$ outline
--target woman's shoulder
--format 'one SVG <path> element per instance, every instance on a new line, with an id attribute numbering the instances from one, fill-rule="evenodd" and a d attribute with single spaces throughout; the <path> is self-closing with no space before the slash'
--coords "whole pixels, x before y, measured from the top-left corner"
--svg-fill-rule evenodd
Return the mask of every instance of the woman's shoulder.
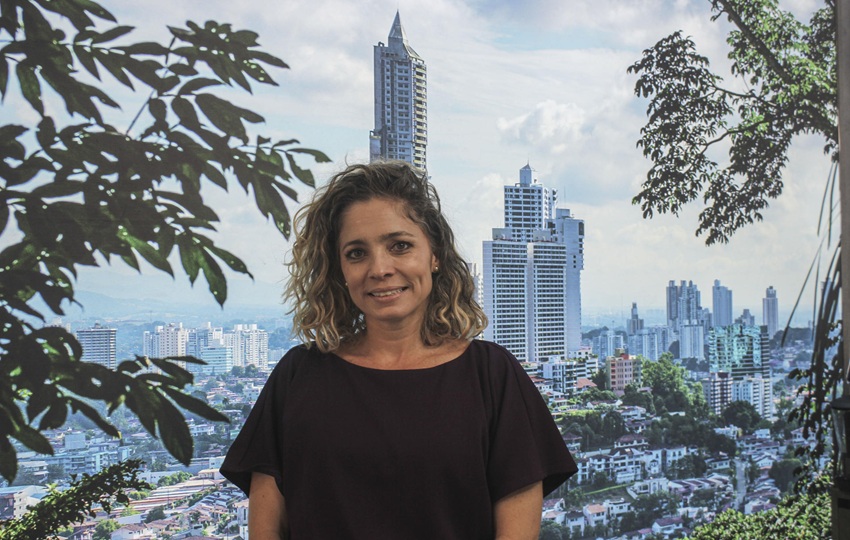
<path id="1" fill-rule="evenodd" d="M 478 365 L 479 369 L 484 369 L 488 371 L 511 371 L 517 369 L 522 369 L 518 361 L 514 355 L 503 346 L 493 342 L 481 339 L 473 339 L 470 343 L 466 351 L 466 356 Z"/>

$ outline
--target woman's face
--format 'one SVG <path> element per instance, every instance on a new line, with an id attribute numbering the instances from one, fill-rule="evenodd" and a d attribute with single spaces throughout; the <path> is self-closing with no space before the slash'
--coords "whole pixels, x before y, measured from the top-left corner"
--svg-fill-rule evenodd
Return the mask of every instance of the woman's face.
<path id="1" fill-rule="evenodd" d="M 389 324 L 395 327 L 406 325 L 419 329 L 424 318 L 432 288 L 432 274 L 436 269 L 438 262 L 431 249 L 429 240 L 418 224 L 408 219 L 403 202 L 388 199 L 375 198 L 354 203 L 342 214 L 338 241 L 340 264 L 351 299 L 364 315 L 367 326 L 377 324 Z"/>

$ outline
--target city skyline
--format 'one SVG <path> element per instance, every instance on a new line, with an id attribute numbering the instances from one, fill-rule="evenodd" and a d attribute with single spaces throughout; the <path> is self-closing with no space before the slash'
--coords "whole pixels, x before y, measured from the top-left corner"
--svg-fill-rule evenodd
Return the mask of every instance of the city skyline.
<path id="1" fill-rule="evenodd" d="M 649 1 L 638 6 L 626 1 L 574 2 L 568 11 L 548 2 L 525 2 L 521 8 L 506 2 L 437 2 L 429 4 L 377 2 L 366 6 L 328 0 L 316 2 L 293 1 L 271 10 L 258 2 L 245 2 L 237 8 L 212 0 L 207 8 L 217 19 L 259 32 L 262 47 L 288 62 L 292 70 L 272 73 L 281 87 L 257 91 L 256 100 L 237 99 L 267 117 L 266 127 L 284 138 L 297 136 L 303 145 L 327 151 L 335 163 L 313 169 L 321 182 L 348 162 L 369 161 L 367 133 L 374 123 L 373 46 L 384 39 L 398 9 L 410 42 L 429 64 L 429 171 L 458 237 L 462 254 L 480 264 L 480 247 L 500 215 L 501 186 L 513 181 L 517 168 L 529 162 L 546 184 L 558 190 L 561 203 L 586 222 L 588 249 L 582 283 L 583 308 L 588 314 L 605 308 L 625 320 L 633 301 L 646 313 L 664 306 L 663 290 L 668 280 L 692 280 L 705 292 L 717 278 L 734 293 L 736 317 L 746 307 L 760 320 L 763 292 L 771 284 L 777 290 L 781 326 L 797 296 L 816 247 L 817 213 L 829 164 L 818 139 L 802 139 L 793 147 L 783 195 L 764 213 L 765 220 L 737 233 L 729 245 L 706 248 L 695 235 L 697 207 L 689 208 L 680 219 L 664 216 L 647 221 L 631 203 L 649 166 L 635 147 L 647 103 L 633 96 L 634 80 L 625 69 L 640 58 L 641 51 L 677 29 L 683 29 L 715 65 L 724 65 L 725 22 L 710 23 L 709 3 Z M 256 286 L 241 276 L 232 280 L 230 302 L 275 303 L 281 291 L 287 245 L 234 189 L 231 195 L 214 193 L 209 201 L 219 210 L 222 245 L 243 257 L 256 277 Z M 78 288 L 120 297 L 140 293 L 217 307 L 201 282 L 191 291 L 184 276 L 175 281 L 148 268 L 142 278 L 119 263 L 106 269 L 83 270 Z M 133 40 L 164 39 L 166 24 L 181 25 L 187 19 L 204 19 L 194 4 L 155 1 L 151 5 L 107 4 L 123 24 L 136 25 Z M 18 96 L 9 95 L 5 112 L 11 121 L 29 122 L 31 112 L 11 105 Z M 812 317 L 806 294 L 799 312 L 798 326 Z M 787 5 L 802 14 L 817 4 L 800 0 Z M 152 8 L 163 15 L 154 23 L 147 16 Z M 309 191 L 298 186 L 303 199 Z"/>

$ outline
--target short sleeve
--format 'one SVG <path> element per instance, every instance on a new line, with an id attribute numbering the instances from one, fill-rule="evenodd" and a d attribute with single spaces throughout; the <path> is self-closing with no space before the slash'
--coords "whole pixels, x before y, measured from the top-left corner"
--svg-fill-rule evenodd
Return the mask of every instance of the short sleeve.
<path id="1" fill-rule="evenodd" d="M 542 480 L 544 496 L 551 493 L 577 471 L 577 467 L 543 398 L 515 357 L 501 347 L 495 346 L 491 349 L 493 366 L 491 383 L 493 414 L 490 431 L 490 450 L 488 462 L 488 473 L 491 497 L 494 502 L 517 490 Z"/>
<path id="2" fill-rule="evenodd" d="M 299 348 L 289 351 L 279 362 L 270 375 L 242 428 L 227 453 L 220 469 L 221 474 L 248 495 L 250 490 L 252 472 L 259 472 L 274 477 L 280 490 L 282 479 L 282 427 L 281 420 L 285 403 L 288 384 L 292 374 L 292 364 Z"/>

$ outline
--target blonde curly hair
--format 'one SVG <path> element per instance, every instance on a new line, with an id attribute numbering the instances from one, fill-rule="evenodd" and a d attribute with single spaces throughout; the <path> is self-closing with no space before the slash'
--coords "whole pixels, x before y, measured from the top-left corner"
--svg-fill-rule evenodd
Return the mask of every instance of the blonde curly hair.
<path id="1" fill-rule="evenodd" d="M 311 202 L 298 211 L 294 219 L 295 237 L 289 264 L 290 279 L 284 291 L 284 300 L 292 306 L 294 334 L 307 344 L 313 342 L 324 352 L 335 350 L 344 342 L 352 340 L 366 331 L 363 315 L 352 301 L 344 284 L 337 246 L 342 215 L 352 203 L 379 198 L 402 202 L 408 217 L 419 225 L 429 240 L 432 251 L 439 263 L 440 272 L 433 275 L 433 286 L 421 331 L 422 340 L 427 345 L 437 345 L 450 338 L 470 339 L 481 333 L 487 324 L 486 316 L 474 298 L 474 282 L 467 266 L 456 250 L 453 232 L 441 211 L 439 198 L 433 186 L 406 162 L 389 161 L 349 166 L 316 191 Z"/>

